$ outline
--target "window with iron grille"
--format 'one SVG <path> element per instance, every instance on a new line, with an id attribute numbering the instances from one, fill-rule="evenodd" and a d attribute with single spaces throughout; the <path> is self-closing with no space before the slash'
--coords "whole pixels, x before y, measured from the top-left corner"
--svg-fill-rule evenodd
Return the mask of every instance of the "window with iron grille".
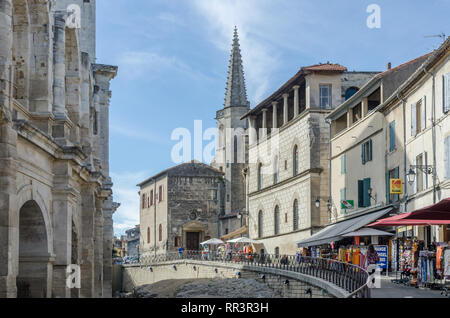
<path id="1" fill-rule="evenodd" d="M 295 200 L 293 206 L 293 230 L 295 231 L 299 229 L 299 223 L 298 206 L 298 202 L 299 201 Z"/>

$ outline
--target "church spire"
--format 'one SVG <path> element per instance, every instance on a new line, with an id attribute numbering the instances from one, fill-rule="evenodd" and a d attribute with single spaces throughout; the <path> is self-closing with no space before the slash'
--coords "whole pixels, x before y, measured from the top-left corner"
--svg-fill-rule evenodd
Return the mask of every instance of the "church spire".
<path id="1" fill-rule="evenodd" d="M 225 102 L 224 107 L 240 106 L 249 107 L 249 103 L 247 99 L 243 67 L 242 58 L 241 54 L 238 33 L 236 26 L 234 30 L 234 35 L 230 59 L 230 63 L 229 67 L 227 84 L 226 91 Z"/>

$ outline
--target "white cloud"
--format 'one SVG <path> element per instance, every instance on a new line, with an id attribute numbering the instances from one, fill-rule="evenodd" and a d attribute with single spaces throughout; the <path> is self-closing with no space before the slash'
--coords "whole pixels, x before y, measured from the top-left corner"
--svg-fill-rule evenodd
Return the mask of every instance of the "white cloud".
<path id="1" fill-rule="evenodd" d="M 140 222 L 139 217 L 139 198 L 138 193 L 139 189 L 135 185 L 149 177 L 149 171 L 137 171 L 139 172 L 111 173 L 111 176 L 114 183 L 113 192 L 114 190 L 114 200 L 120 203 L 121 205 L 115 213 L 113 217 L 114 221 L 114 233 L 117 235 L 123 235 L 127 229 L 132 228 Z"/>
<path id="2" fill-rule="evenodd" d="M 125 51 L 118 56 L 116 62 L 122 70 L 120 73 L 130 79 L 137 79 L 144 76 L 147 78 L 161 78 L 164 74 L 166 77 L 168 72 L 175 72 L 194 79 L 207 80 L 207 76 L 191 68 L 191 67 L 176 56 L 166 56 L 156 52 L 151 49 L 139 51 L 138 50 L 132 51 Z"/>

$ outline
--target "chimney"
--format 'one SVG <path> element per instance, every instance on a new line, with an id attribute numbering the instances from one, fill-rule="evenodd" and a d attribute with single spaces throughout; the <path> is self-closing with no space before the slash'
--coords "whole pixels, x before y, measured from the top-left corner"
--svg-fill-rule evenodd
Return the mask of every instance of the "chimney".
<path id="1" fill-rule="evenodd" d="M 387 65 L 387 70 L 390 70 L 392 65 L 391 66 L 391 62 L 390 61 Z"/>

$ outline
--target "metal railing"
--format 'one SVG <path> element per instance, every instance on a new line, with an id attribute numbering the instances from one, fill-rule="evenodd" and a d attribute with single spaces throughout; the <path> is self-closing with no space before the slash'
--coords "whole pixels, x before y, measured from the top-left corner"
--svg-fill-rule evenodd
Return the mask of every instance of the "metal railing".
<path id="1" fill-rule="evenodd" d="M 172 252 L 156 255 L 141 255 L 139 259 L 138 265 L 143 266 L 164 262 L 180 260 L 210 261 L 215 262 L 241 264 L 255 267 L 272 268 L 294 272 L 322 279 L 345 290 L 350 294 L 348 297 L 364 298 L 370 298 L 370 289 L 368 286 L 368 281 L 369 275 L 366 270 L 356 265 L 345 263 L 330 259 L 322 258 L 307 257 L 299 255 L 287 255 L 257 254 L 251 254 L 233 253 L 225 255 L 223 253 L 194 251 L 185 251 L 182 253 Z"/>

